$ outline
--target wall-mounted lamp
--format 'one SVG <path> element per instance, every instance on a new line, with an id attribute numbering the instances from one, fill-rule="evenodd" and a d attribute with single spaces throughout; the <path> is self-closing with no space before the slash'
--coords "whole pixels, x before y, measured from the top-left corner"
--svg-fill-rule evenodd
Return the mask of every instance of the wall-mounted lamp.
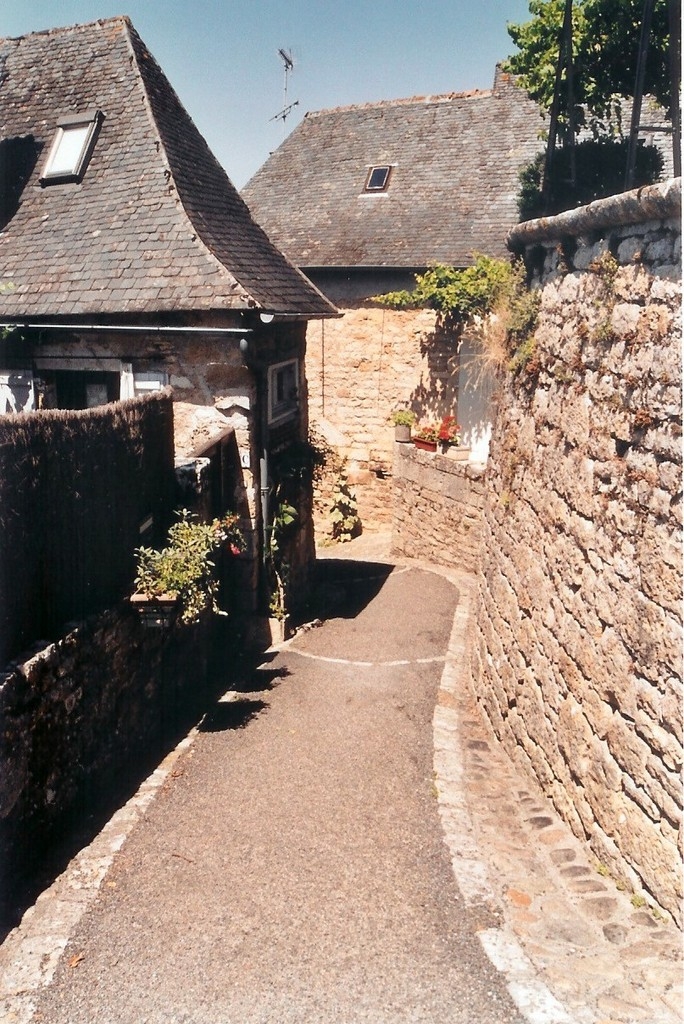
<path id="1" fill-rule="evenodd" d="M 270 313 L 260 313 L 260 319 L 263 324 L 270 324 L 274 319 L 274 314 Z"/>
<path id="2" fill-rule="evenodd" d="M 249 349 L 249 343 L 247 337 L 241 337 L 239 343 L 239 349 L 243 356 L 246 355 Z"/>

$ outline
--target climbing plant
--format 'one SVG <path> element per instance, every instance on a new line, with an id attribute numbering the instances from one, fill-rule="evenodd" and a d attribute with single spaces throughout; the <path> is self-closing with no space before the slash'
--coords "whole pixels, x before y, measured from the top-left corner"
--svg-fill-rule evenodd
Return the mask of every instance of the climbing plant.
<path id="1" fill-rule="evenodd" d="M 269 528 L 267 552 L 267 561 L 270 579 L 270 594 L 269 611 L 274 618 L 282 619 L 286 618 L 288 607 L 288 589 L 291 567 L 285 553 L 285 547 L 288 536 L 297 523 L 298 517 L 297 510 L 285 501 L 279 501 Z"/>
<path id="2" fill-rule="evenodd" d="M 523 345 L 528 353 L 532 347 L 539 306 L 539 294 L 527 288 L 525 270 L 521 261 L 509 261 L 475 253 L 473 265 L 462 269 L 438 265 L 415 277 L 416 287 L 411 291 L 398 291 L 375 297 L 375 301 L 393 309 L 430 308 L 436 310 L 444 324 L 455 328 L 467 326 L 479 343 L 483 363 L 497 370 L 507 366 L 516 373 L 529 364 L 529 359 L 519 360 L 516 355 Z"/>
<path id="3" fill-rule="evenodd" d="M 356 498 L 351 489 L 344 473 L 340 473 L 332 498 L 332 505 L 330 511 L 330 519 L 332 526 L 332 538 L 337 541 L 348 542 L 361 531 L 361 523 L 358 513 L 358 507 Z"/>
<path id="4" fill-rule="evenodd" d="M 490 311 L 500 296 L 510 291 L 516 273 L 510 263 L 481 254 L 475 254 L 474 264 L 461 270 L 445 265 L 436 265 L 415 277 L 416 285 L 412 291 L 397 291 L 374 297 L 378 303 L 394 309 L 427 308 L 435 309 L 444 317 L 454 321 L 464 321 L 477 314 L 482 314 Z"/>

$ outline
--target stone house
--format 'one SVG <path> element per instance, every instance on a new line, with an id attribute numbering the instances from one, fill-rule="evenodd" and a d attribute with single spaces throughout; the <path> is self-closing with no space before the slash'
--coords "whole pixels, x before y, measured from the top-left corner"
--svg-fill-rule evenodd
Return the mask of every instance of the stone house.
<path id="1" fill-rule="evenodd" d="M 253 528 L 252 579 L 256 579 L 263 528 L 272 513 L 268 501 L 273 456 L 308 435 L 304 358 L 307 321 L 336 315 L 332 304 L 285 258 L 256 223 L 127 17 L 117 17 L 88 24 L 0 40 L 0 326 L 0 411 L 87 407 L 126 398 L 169 385 L 173 388 L 176 458 L 211 456 L 212 512 L 239 509 Z"/>
<path id="2" fill-rule="evenodd" d="M 506 233 L 517 223 L 518 174 L 540 150 L 541 111 L 510 76 L 497 69 L 492 89 L 372 103 L 310 113 L 250 181 L 241 194 L 275 242 L 345 314 L 341 320 L 321 323 L 309 332 L 307 371 L 311 414 L 348 458 L 353 481 L 373 485 L 358 494 L 368 516 L 381 519 L 389 514 L 386 487 L 375 480 L 390 473 L 394 437 L 388 414 L 397 406 L 410 406 L 424 420 L 456 412 L 474 460 L 485 460 L 489 430 L 487 386 L 473 362 L 468 342 L 439 334 L 433 311 L 392 311 L 372 302 L 373 295 L 414 286 L 414 275 L 437 263 L 461 267 L 472 264 L 474 252 L 506 257 Z"/>

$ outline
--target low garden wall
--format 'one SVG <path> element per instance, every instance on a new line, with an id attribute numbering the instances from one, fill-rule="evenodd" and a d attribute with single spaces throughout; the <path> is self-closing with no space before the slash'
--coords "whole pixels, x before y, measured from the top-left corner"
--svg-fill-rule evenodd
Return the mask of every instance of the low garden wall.
<path id="1" fill-rule="evenodd" d="M 113 791 L 125 792 L 126 786 L 135 786 L 158 761 L 160 752 L 172 745 L 206 697 L 208 622 L 189 627 L 151 628 L 143 625 L 138 614 L 126 603 L 71 628 L 58 642 L 39 645 L 8 667 L 0 680 L 0 892 L 7 898 L 19 877 L 38 867 L 55 839 L 63 840 L 66 832 Z"/>
<path id="2" fill-rule="evenodd" d="M 681 923 L 682 873 L 682 644 L 681 183 L 678 179 L 544 220 L 520 225 L 510 238 L 542 293 L 537 329 L 515 376 L 508 371 L 502 381 L 487 473 L 482 570 L 473 669 L 478 700 L 509 754 L 536 778 L 576 834 L 589 843 L 600 866 Z"/>
<path id="3" fill-rule="evenodd" d="M 429 561 L 470 571 L 476 571 L 481 563 L 482 513 L 484 493 L 484 467 L 457 461 L 448 456 L 420 451 L 410 444 L 394 443 L 392 554 Z"/>

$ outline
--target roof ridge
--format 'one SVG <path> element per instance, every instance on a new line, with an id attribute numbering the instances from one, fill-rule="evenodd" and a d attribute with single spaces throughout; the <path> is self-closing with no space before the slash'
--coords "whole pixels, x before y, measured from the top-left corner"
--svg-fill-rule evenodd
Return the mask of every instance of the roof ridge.
<path id="1" fill-rule="evenodd" d="M 193 234 L 204 250 L 206 255 L 215 263 L 221 272 L 229 276 L 244 299 L 248 302 L 253 301 L 253 297 L 232 272 L 210 247 L 188 209 L 172 165 L 164 135 L 157 120 L 147 81 L 140 62 L 140 56 L 136 44 L 147 59 L 153 63 L 169 89 L 195 129 L 200 134 L 190 116 L 185 110 L 175 89 L 133 25 L 128 17 L 125 34 L 126 44 L 131 56 L 134 73 L 139 81 L 143 96 L 146 113 L 155 136 L 158 142 L 162 159 L 169 182 L 173 187 L 178 204 Z"/>
<path id="2" fill-rule="evenodd" d="M 294 274 L 301 285 L 314 292 L 332 309 L 330 302 L 274 244 L 263 229 L 254 219 L 246 203 L 213 152 L 162 69 L 129 20 L 125 37 L 144 96 L 146 112 L 158 142 L 169 182 L 173 187 L 178 204 L 197 242 L 220 271 L 229 278 L 231 290 L 250 306 L 264 306 L 263 300 L 255 295 L 255 279 L 245 281 L 243 276 L 245 271 L 244 261 L 234 247 L 226 246 L 220 235 L 213 234 L 213 226 L 202 207 L 188 190 L 181 160 L 168 133 L 168 126 L 159 117 L 161 111 L 158 105 L 153 78 L 157 78 L 175 101 L 180 116 L 191 130 L 210 174 L 215 174 L 220 188 L 226 190 L 225 197 L 231 207 L 231 219 L 240 221 L 265 249 L 271 250 L 271 254 Z M 152 66 L 145 67 L 142 58 Z"/>
<path id="3" fill-rule="evenodd" d="M 342 105 L 336 107 L 307 112 L 304 117 L 314 117 L 336 113 L 415 104 L 444 103 L 457 99 L 484 98 L 494 94 L 494 89 L 474 89 L 447 93 L 416 95 L 409 97 L 386 100 L 370 101 L 359 104 Z"/>
<path id="4" fill-rule="evenodd" d="M 7 36 L 0 40 L 1 41 L 10 41 L 15 42 L 39 36 L 52 36 L 65 33 L 91 29 L 96 26 L 104 26 L 119 22 L 131 27 L 133 26 L 129 15 L 122 14 L 112 16 L 108 18 L 100 18 L 87 22 L 58 27 L 53 27 L 24 33 L 18 36 Z"/>

